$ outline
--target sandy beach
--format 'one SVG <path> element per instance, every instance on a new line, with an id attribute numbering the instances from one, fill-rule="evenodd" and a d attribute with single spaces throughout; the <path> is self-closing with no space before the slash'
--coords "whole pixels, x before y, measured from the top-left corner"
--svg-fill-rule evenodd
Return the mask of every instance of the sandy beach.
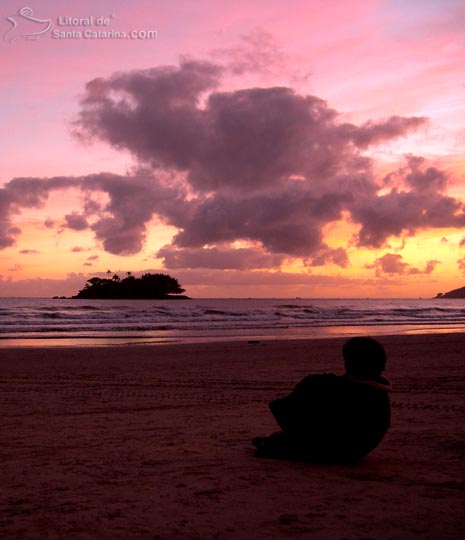
<path id="1" fill-rule="evenodd" d="M 256 458 L 249 440 L 256 435 L 266 435 L 277 428 L 266 406 L 269 400 L 289 392 L 304 375 L 321 372 L 343 373 L 340 349 L 345 339 L 216 343 L 212 344 L 75 348 L 4 348 L 0 350 L 0 394 L 2 417 L 0 440 L 0 536 L 1 540 L 40 539 L 80 540 L 115 539 L 191 540 L 234 539 L 406 540 L 411 539 L 445 540 L 465 538 L 465 431 L 463 398 L 465 387 L 465 333 L 380 337 L 388 356 L 387 374 L 394 382 L 392 427 L 380 447 L 357 465 L 322 465 Z"/>

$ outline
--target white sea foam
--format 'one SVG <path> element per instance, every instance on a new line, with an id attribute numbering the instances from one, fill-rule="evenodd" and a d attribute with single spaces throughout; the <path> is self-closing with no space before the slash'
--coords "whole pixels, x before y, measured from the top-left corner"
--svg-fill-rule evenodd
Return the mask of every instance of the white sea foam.
<path id="1" fill-rule="evenodd" d="M 124 340 L 167 340 L 184 341 L 228 339 L 322 337 L 360 333 L 375 334 L 420 331 L 465 330 L 465 306 L 461 300 L 450 300 L 298 299 L 294 300 L 272 299 L 219 299 L 159 301 L 147 300 L 107 300 L 23 299 L 2 298 L 0 302 L 0 345 L 9 345 L 31 339 L 59 339 L 67 338 L 75 341 L 104 339 L 108 342 Z"/>

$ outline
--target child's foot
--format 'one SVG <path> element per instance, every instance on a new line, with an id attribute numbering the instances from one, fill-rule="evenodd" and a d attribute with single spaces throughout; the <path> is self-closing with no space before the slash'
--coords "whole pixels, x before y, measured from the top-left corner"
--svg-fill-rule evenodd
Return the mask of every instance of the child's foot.
<path id="1" fill-rule="evenodd" d="M 258 449 L 262 449 L 266 443 L 266 437 L 254 437 L 252 440 L 252 444 Z"/>
<path id="2" fill-rule="evenodd" d="M 287 439 L 282 432 L 276 432 L 266 437 L 256 437 L 252 439 L 252 443 L 256 449 L 256 455 L 260 457 L 277 457 L 286 452 L 288 444 Z"/>

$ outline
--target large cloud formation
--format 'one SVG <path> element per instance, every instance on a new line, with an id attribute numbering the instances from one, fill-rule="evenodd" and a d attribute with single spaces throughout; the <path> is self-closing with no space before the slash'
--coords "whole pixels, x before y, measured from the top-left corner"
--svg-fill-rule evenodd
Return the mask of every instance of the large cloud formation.
<path id="1" fill-rule="evenodd" d="M 425 124 L 426 118 L 396 116 L 359 125 L 341 121 L 338 113 L 317 96 L 302 95 L 287 87 L 252 88 L 230 91 L 221 90 L 225 67 L 217 63 L 184 59 L 180 65 L 121 73 L 91 81 L 86 86 L 75 128 L 80 137 L 98 139 L 130 152 L 138 159 L 141 171 L 123 177 L 106 173 L 77 178 L 13 179 L 0 192 L 0 247 L 10 246 L 19 232 L 10 218 L 21 207 L 39 207 L 53 189 L 78 188 L 86 193 L 101 192 L 108 194 L 108 202 L 100 205 L 89 199 L 83 212 L 65 215 L 63 226 L 77 230 L 91 229 L 105 250 L 117 254 L 132 254 L 141 250 L 145 241 L 147 224 L 156 216 L 179 231 L 171 243 L 160 250 L 166 266 L 180 268 L 254 268 L 277 267 L 287 258 L 300 258 L 308 265 L 336 264 L 343 267 L 349 263 L 344 246 L 329 246 L 324 236 L 324 227 L 346 215 L 358 226 L 356 244 L 376 248 L 383 246 L 392 235 L 413 234 L 419 229 L 434 227 L 462 227 L 465 223 L 464 206 L 460 201 L 446 195 L 447 177 L 444 172 L 428 165 L 422 158 L 409 156 L 405 165 L 382 180 L 375 177 L 372 160 L 363 153 L 367 148 L 401 137 Z"/>

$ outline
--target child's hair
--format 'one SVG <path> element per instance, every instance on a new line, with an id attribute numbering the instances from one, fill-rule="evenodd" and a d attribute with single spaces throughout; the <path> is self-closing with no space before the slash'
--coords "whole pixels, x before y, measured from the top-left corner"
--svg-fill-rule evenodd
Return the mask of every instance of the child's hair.
<path id="1" fill-rule="evenodd" d="M 369 337 L 355 337 L 348 340 L 344 345 L 342 351 L 345 363 L 346 373 L 351 376 L 362 379 L 377 379 L 385 368 L 386 362 L 386 355 L 383 347 L 379 342 Z"/>

